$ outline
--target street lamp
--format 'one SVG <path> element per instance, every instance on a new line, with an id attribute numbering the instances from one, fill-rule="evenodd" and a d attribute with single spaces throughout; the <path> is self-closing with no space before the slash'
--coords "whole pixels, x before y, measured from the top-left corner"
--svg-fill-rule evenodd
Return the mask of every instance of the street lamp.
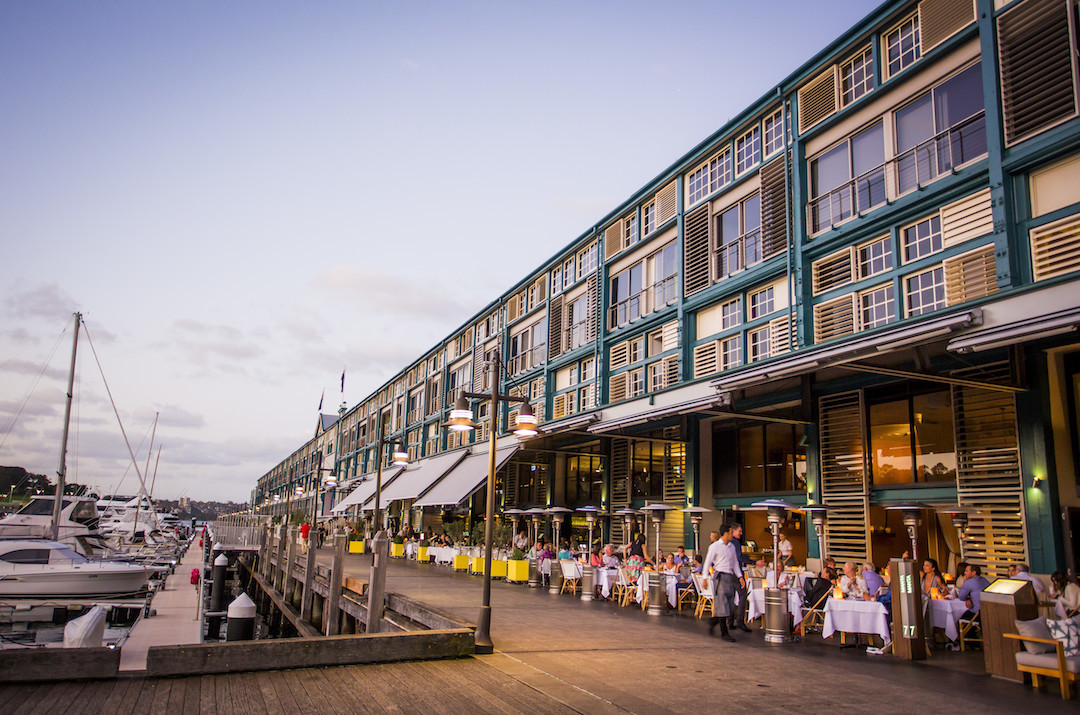
<path id="1" fill-rule="evenodd" d="M 691 506 L 683 509 L 681 511 L 690 515 L 694 533 L 694 549 L 695 555 L 700 554 L 700 527 L 704 514 L 712 511 L 707 508 L 699 506 Z"/>
<path id="2" fill-rule="evenodd" d="M 499 350 L 494 348 L 489 362 L 490 372 L 490 394 L 461 391 L 450 414 L 446 426 L 450 431 L 461 432 L 476 428 L 468 399 L 489 400 L 490 405 L 489 442 L 489 463 L 485 517 L 485 556 L 483 601 L 474 636 L 476 653 L 489 654 L 493 652 L 494 647 L 490 637 L 491 601 L 491 564 L 494 518 L 494 499 L 497 464 L 496 457 L 496 448 L 499 405 L 505 403 L 521 405 L 514 434 L 520 438 L 527 438 L 537 435 L 537 420 L 527 399 L 503 395 L 498 392 L 502 369 Z"/>
<path id="3" fill-rule="evenodd" d="M 385 565 L 389 557 L 389 539 L 381 525 L 381 494 L 383 463 L 383 445 L 390 445 L 392 452 L 392 462 L 394 466 L 403 467 L 408 465 L 408 454 L 398 440 L 385 438 L 385 425 L 379 414 L 378 439 L 376 445 L 376 485 L 374 511 L 374 521 L 377 531 L 372 542 L 373 560 L 369 578 L 366 632 L 371 633 L 379 632 L 384 604 L 385 584 Z"/>
<path id="4" fill-rule="evenodd" d="M 900 511 L 911 542 L 911 560 L 918 561 L 917 554 L 917 543 L 918 539 L 917 530 L 919 519 L 923 510 L 933 508 L 928 505 L 920 502 L 907 502 L 885 507 L 887 511 Z"/>

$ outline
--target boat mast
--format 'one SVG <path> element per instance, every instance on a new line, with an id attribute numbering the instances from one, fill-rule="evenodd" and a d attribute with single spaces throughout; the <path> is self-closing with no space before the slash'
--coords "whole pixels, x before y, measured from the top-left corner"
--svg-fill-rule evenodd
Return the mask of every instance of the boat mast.
<path id="1" fill-rule="evenodd" d="M 81 322 L 81 313 L 75 312 L 74 317 L 74 333 L 65 409 L 64 423 L 60 451 L 53 511 L 52 528 L 52 540 L 59 540 L 59 525 L 62 508 L 66 471 L 66 457 L 73 392 L 73 386 L 75 373 L 77 345 Z"/>

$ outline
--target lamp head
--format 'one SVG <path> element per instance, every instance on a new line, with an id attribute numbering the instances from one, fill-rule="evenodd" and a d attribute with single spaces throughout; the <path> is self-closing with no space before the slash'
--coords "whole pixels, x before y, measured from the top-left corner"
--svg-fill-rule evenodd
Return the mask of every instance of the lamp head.
<path id="1" fill-rule="evenodd" d="M 521 405 L 517 419 L 517 425 L 514 434 L 520 438 L 528 438 L 538 435 L 537 424 L 537 419 L 532 411 L 531 405 L 527 402 Z"/>
<path id="2" fill-rule="evenodd" d="M 392 464 L 397 467 L 403 467 L 408 466 L 409 462 L 408 454 L 404 447 L 401 443 L 395 441 L 392 446 Z"/>
<path id="3" fill-rule="evenodd" d="M 473 421 L 473 415 L 467 399 L 463 395 L 458 397 L 453 408 L 450 412 L 449 420 L 446 424 L 447 428 L 453 432 L 464 432 L 475 428 Z"/>

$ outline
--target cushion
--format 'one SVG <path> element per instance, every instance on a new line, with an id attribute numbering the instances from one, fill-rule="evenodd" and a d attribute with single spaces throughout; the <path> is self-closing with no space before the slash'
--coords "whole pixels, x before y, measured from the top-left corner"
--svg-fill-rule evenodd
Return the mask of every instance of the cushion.
<path id="1" fill-rule="evenodd" d="M 1042 653 L 1038 654 L 1020 651 L 1016 655 L 1016 661 L 1017 665 L 1050 669 L 1055 671 L 1058 667 L 1058 662 L 1056 653 Z M 1066 670 L 1071 673 L 1080 673 L 1080 657 L 1066 657 Z"/>
<path id="2" fill-rule="evenodd" d="M 1047 619 L 1046 623 L 1053 638 L 1063 643 L 1066 657 L 1080 656 L 1080 625 L 1072 619 L 1053 620 Z"/>
<path id="3" fill-rule="evenodd" d="M 1053 639 L 1052 635 L 1047 624 L 1047 619 L 1042 617 L 1031 620 L 1023 621 L 1019 620 L 1015 621 L 1016 628 L 1019 635 L 1038 638 Z M 1048 653 L 1055 650 L 1051 644 L 1034 642 L 1022 641 L 1023 648 L 1028 652 L 1033 653 Z"/>

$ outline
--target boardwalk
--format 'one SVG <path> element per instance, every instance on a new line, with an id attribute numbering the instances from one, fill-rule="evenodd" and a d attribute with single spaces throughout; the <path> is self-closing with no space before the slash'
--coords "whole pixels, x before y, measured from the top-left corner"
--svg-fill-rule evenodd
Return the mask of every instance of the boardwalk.
<path id="1" fill-rule="evenodd" d="M 1055 687 L 1043 692 L 982 675 L 978 654 L 936 653 L 929 663 L 908 663 L 889 657 L 869 656 L 860 650 L 844 650 L 813 635 L 806 642 L 779 647 L 765 645 L 760 633 L 738 634 L 739 644 L 729 644 L 705 635 L 705 625 L 688 614 L 651 617 L 641 611 L 495 582 L 493 589 L 493 655 L 450 661 L 343 667 L 168 679 L 129 678 L 115 681 L 0 687 L 0 712 L 136 712 L 307 713 L 392 711 L 434 713 L 510 712 L 712 712 L 722 709 L 740 712 L 786 708 L 805 713 L 834 711 L 840 703 L 857 703 L 876 712 L 910 712 L 923 708 L 974 709 L 982 713 L 1076 712 L 1076 702 L 1062 703 Z M 464 620 L 474 621 L 480 601 L 481 578 L 413 562 L 391 561 L 387 589 L 410 595 Z M 360 576 L 370 563 L 367 556 L 350 556 L 348 570 Z"/>

